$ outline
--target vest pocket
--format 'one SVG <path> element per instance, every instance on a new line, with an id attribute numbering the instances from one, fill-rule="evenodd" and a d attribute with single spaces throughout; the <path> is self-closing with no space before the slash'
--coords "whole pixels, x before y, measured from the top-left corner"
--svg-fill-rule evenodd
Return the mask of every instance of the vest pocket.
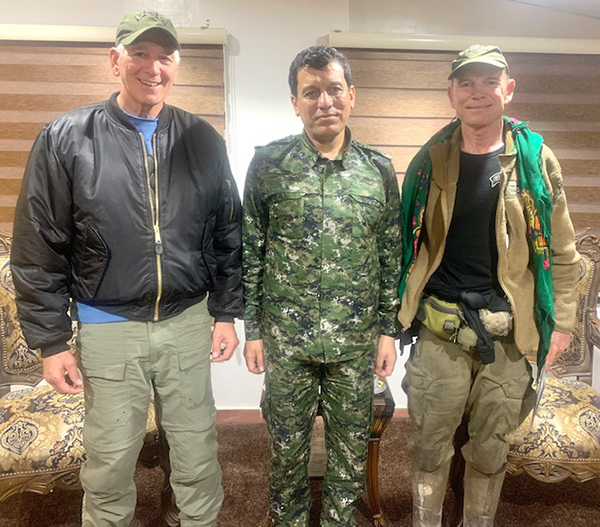
<path id="1" fill-rule="evenodd" d="M 282 192 L 271 196 L 269 208 L 269 228 L 272 234 L 286 238 L 303 238 L 305 234 L 304 230 L 304 194 L 295 192 Z"/>
<path id="2" fill-rule="evenodd" d="M 353 237 L 364 237 L 375 233 L 383 210 L 383 203 L 374 197 L 359 195 L 349 195 L 353 218 L 352 223 L 352 233 Z"/>

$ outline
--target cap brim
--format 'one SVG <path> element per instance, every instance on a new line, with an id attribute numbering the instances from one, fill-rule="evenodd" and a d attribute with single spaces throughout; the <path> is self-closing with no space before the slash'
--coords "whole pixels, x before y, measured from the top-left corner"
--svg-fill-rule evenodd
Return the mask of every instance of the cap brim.
<path id="1" fill-rule="evenodd" d="M 451 80 L 456 74 L 459 70 L 465 66 L 472 64 L 486 64 L 500 69 L 504 69 L 508 70 L 508 66 L 504 63 L 500 61 L 497 61 L 493 59 L 487 59 L 483 60 L 476 58 L 472 59 L 468 59 L 464 61 L 455 68 L 449 75 L 448 80 Z"/>

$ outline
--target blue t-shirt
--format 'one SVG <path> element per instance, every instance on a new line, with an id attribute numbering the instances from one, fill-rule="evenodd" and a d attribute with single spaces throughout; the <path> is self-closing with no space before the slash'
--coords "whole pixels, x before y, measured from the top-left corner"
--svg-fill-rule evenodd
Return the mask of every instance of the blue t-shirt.
<path id="1" fill-rule="evenodd" d="M 145 141 L 148 155 L 152 156 L 154 155 L 153 151 L 152 138 L 157 128 L 158 122 L 158 117 L 152 119 L 135 116 L 123 110 L 123 111 L 129 118 L 143 136 Z"/>

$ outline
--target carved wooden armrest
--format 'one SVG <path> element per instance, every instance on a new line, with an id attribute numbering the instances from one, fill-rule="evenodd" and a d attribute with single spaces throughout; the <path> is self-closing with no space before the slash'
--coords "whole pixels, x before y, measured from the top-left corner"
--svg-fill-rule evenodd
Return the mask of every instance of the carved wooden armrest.
<path id="1" fill-rule="evenodd" d="M 590 313 L 587 323 L 587 333 L 589 340 L 595 348 L 600 348 L 600 321 L 595 313 Z"/>

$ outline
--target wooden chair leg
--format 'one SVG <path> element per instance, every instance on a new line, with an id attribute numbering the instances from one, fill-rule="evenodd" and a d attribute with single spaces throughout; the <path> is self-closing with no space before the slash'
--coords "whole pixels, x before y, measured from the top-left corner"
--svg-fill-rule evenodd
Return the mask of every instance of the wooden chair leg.
<path id="1" fill-rule="evenodd" d="M 461 449 L 468 442 L 468 424 L 464 416 L 462 422 L 455 432 L 454 443 L 455 453 L 453 457 L 450 470 L 449 481 L 451 489 L 455 497 L 454 506 L 449 521 L 449 527 L 458 527 L 462 525 L 463 518 L 465 461 L 462 455 Z"/>
<path id="2" fill-rule="evenodd" d="M 366 480 L 366 484 L 369 502 L 369 506 L 373 520 L 374 527 L 383 527 L 385 524 L 379 498 L 378 475 L 379 448 L 380 444 L 380 438 L 373 438 L 369 439 Z"/>
<path id="3" fill-rule="evenodd" d="M 383 396 L 376 401 L 374 407 L 374 415 L 370 439 L 369 438 L 366 477 L 366 484 L 369 503 L 373 524 L 376 527 L 383 527 L 385 523 L 379 498 L 378 473 L 379 454 L 380 440 L 385 430 L 393 415 L 394 407 L 394 402 L 388 389 Z"/>

